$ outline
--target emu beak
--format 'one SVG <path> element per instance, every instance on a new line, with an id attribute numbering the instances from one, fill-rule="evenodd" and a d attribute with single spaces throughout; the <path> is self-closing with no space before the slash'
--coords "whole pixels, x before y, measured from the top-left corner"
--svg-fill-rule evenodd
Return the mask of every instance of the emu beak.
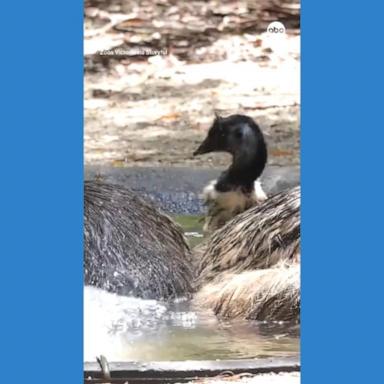
<path id="1" fill-rule="evenodd" d="M 211 143 L 207 140 L 209 139 L 205 139 L 197 149 L 193 152 L 193 156 L 201 155 L 207 153 L 212 152 L 213 150 Z"/>

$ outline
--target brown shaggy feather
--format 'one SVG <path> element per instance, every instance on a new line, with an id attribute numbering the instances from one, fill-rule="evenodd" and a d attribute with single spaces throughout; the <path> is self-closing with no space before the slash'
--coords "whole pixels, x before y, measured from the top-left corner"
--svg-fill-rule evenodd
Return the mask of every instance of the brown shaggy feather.
<path id="1" fill-rule="evenodd" d="M 299 322 L 300 310 L 300 186 L 271 197 L 263 203 L 248 210 L 237 216 L 216 232 L 195 250 L 195 254 L 198 274 L 197 279 L 197 286 L 199 290 L 194 299 L 195 304 L 213 310 L 215 314 L 223 317 L 261 320 L 294 321 Z"/>
<path id="2" fill-rule="evenodd" d="M 289 264 L 282 263 L 272 268 L 251 271 L 247 271 L 235 274 L 229 272 L 220 274 L 216 279 L 206 285 L 199 291 L 195 297 L 194 302 L 201 307 L 213 310 L 215 314 L 223 317 L 234 318 L 239 318 L 259 320 L 290 321 L 299 321 L 300 311 L 300 267 L 299 263 Z"/>
<path id="3" fill-rule="evenodd" d="M 195 250 L 198 276 L 198 286 L 211 281 L 221 273 L 226 272 L 234 273 L 271 267 L 281 261 L 299 262 L 300 254 L 300 187 L 296 187 L 290 190 L 282 192 L 271 197 L 263 203 L 248 210 L 237 216 L 216 232 Z"/>
<path id="4" fill-rule="evenodd" d="M 189 297 L 192 292 L 192 283 L 193 275 L 190 251 L 181 228 L 177 225 L 166 215 L 158 210 L 150 201 L 146 201 L 130 190 L 122 186 L 92 181 L 86 181 L 84 185 L 84 280 L 85 284 L 95 286 L 111 292 L 148 299 L 171 299 L 177 297 Z"/>

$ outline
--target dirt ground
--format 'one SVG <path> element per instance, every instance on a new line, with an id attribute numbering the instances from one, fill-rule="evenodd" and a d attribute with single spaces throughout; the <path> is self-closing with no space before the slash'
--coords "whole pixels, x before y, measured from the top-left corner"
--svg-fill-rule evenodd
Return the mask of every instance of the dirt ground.
<path id="1" fill-rule="evenodd" d="M 243 113 L 254 117 L 265 133 L 269 148 L 269 165 L 299 165 L 300 130 L 299 125 L 300 93 L 300 57 L 299 8 L 297 1 L 286 1 L 175 1 L 169 0 L 147 1 L 115 0 L 110 1 L 86 0 L 85 5 L 85 34 L 84 51 L 85 55 L 84 110 L 85 115 L 84 150 L 86 165 L 133 166 L 169 166 L 217 167 L 228 164 L 227 155 L 217 154 L 193 158 L 192 153 L 204 136 L 216 112 L 222 115 Z M 274 20 L 281 20 L 286 28 L 286 33 L 277 35 L 266 32 L 267 25 Z"/>

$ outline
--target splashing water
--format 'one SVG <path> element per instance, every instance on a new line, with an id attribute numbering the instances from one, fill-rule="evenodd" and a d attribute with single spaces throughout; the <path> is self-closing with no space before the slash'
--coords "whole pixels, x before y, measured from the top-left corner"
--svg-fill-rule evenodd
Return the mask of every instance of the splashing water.
<path id="1" fill-rule="evenodd" d="M 110 361 L 210 360 L 281 356 L 296 356 L 299 352 L 299 342 L 298 327 L 281 323 L 263 323 L 251 321 L 220 321 L 212 314 L 191 307 L 187 301 L 181 300 L 173 304 L 116 295 L 93 287 L 84 287 L 84 361 L 94 361 L 96 356 L 102 354 Z"/>

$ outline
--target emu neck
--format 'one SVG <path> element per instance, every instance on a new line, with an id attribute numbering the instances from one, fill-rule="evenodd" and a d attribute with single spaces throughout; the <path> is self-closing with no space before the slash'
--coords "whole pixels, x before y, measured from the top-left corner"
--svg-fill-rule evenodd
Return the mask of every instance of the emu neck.
<path id="1" fill-rule="evenodd" d="M 226 192 L 231 190 L 240 189 L 245 193 L 251 193 L 254 189 L 254 183 L 261 175 L 265 167 L 266 161 L 266 154 L 250 156 L 238 155 L 239 156 L 233 155 L 233 161 L 230 167 L 226 171 L 222 173 L 216 185 L 216 189 L 221 192 Z"/>

